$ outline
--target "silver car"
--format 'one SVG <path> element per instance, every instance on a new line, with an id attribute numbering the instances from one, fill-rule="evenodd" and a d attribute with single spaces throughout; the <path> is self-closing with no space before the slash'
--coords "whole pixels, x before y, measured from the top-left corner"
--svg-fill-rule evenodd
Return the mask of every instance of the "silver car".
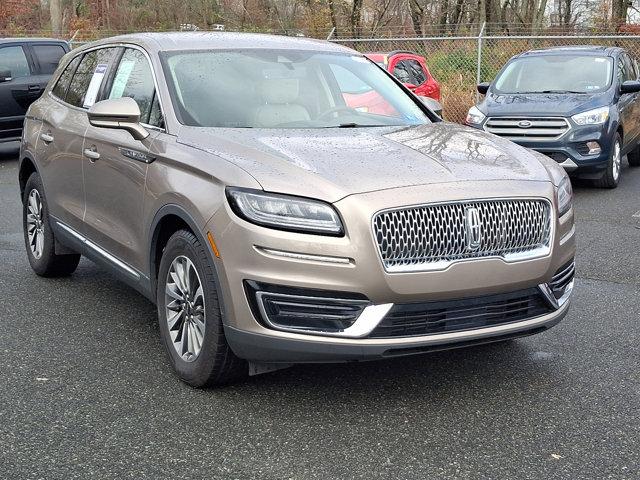
<path id="1" fill-rule="evenodd" d="M 550 159 L 485 132 L 443 122 L 389 74 L 357 52 L 327 42 L 260 35 L 216 33 L 156 33 L 117 37 L 90 44 L 67 54 L 41 98 L 29 108 L 23 136 L 19 180 L 24 206 L 25 245 L 32 268 L 41 276 L 71 275 L 82 254 L 107 268 L 157 304 L 161 334 L 173 367 L 183 380 L 194 386 L 216 384 L 294 363 L 359 361 L 406 355 L 508 339 L 540 332 L 558 323 L 567 311 L 573 286 L 575 245 L 571 186 L 563 169 Z"/>

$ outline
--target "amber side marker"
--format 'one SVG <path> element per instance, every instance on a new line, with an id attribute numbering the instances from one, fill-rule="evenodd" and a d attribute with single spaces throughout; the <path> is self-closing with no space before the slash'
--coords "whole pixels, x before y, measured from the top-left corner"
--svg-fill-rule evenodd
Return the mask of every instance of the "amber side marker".
<path id="1" fill-rule="evenodd" d="M 220 253 L 214 240 L 213 236 L 211 232 L 207 232 L 207 237 L 212 250 L 214 254 L 217 258 L 220 258 Z"/>

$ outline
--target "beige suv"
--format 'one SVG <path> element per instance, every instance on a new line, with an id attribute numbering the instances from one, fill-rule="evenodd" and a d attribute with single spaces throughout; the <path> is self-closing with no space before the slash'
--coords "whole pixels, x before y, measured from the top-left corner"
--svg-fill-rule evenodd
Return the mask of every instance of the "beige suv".
<path id="1" fill-rule="evenodd" d="M 571 186 L 564 171 L 554 161 L 491 134 L 442 121 L 394 78 L 354 50 L 312 40 L 240 34 L 164 33 L 116 37 L 84 46 L 66 55 L 42 97 L 29 108 L 23 135 L 19 179 L 24 205 L 25 244 L 31 266 L 41 276 L 70 275 L 82 254 L 109 269 L 157 304 L 161 335 L 176 373 L 194 387 L 213 384 L 294 363 L 372 360 L 507 339 L 544 331 L 566 315 L 573 283 L 575 246 Z"/>

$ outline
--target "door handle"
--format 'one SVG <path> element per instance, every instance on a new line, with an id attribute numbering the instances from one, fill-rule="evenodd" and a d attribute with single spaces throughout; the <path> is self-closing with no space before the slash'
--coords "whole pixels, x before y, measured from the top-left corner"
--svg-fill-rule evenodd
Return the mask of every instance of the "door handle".
<path id="1" fill-rule="evenodd" d="M 29 85 L 28 88 L 29 91 L 38 91 L 42 88 L 40 86 L 36 84 L 31 84 L 33 85 Z"/>
<path id="2" fill-rule="evenodd" d="M 54 141 L 54 137 L 49 132 L 45 133 L 41 133 L 40 135 L 40 139 L 46 143 L 50 143 Z"/>
<path id="3" fill-rule="evenodd" d="M 100 154 L 97 152 L 95 147 L 91 147 L 91 148 L 84 149 L 83 154 L 88 158 L 93 162 L 94 162 L 100 158 Z"/>

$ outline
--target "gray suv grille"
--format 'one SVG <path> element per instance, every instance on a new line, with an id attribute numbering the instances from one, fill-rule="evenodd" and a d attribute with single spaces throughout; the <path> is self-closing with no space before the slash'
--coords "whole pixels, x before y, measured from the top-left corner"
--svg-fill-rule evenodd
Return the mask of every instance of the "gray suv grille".
<path id="1" fill-rule="evenodd" d="M 519 140 L 524 141 L 529 140 L 533 141 L 542 140 L 556 140 L 566 133 L 570 127 L 566 119 L 559 117 L 540 117 L 536 118 L 506 117 L 489 117 L 484 126 L 484 129 L 489 132 L 506 138 L 515 141 Z"/>
<path id="2" fill-rule="evenodd" d="M 525 199 L 521 200 L 493 200 L 460 202 L 419 206 L 388 210 L 377 213 L 373 220 L 373 230 L 383 264 L 387 272 L 400 272 L 444 269 L 453 262 L 463 260 L 486 257 L 500 257 L 508 261 L 516 261 L 548 255 L 550 248 L 551 226 L 551 205 L 547 200 Z"/>

